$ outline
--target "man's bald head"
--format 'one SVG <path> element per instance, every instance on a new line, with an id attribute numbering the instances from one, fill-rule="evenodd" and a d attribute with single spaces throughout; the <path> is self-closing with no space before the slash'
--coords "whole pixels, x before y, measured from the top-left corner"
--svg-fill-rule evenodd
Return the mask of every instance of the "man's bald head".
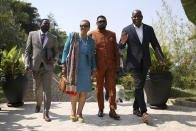
<path id="1" fill-rule="evenodd" d="M 142 16 L 142 14 L 141 10 L 137 9 L 132 12 L 132 16 L 136 13 L 140 13 Z"/>

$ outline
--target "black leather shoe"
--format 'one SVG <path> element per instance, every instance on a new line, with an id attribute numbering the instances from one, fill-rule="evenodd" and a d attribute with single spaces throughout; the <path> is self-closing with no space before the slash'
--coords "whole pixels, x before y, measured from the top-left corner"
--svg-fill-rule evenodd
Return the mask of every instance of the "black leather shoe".
<path id="1" fill-rule="evenodd" d="M 110 117 L 116 120 L 120 120 L 120 116 L 116 114 L 115 110 L 110 110 L 109 115 Z"/>
<path id="2" fill-rule="evenodd" d="M 39 113 L 40 111 L 40 106 L 36 105 L 35 112 L 35 113 Z"/>
<path id="3" fill-rule="evenodd" d="M 101 108 L 98 113 L 98 117 L 103 117 L 103 110 Z"/>

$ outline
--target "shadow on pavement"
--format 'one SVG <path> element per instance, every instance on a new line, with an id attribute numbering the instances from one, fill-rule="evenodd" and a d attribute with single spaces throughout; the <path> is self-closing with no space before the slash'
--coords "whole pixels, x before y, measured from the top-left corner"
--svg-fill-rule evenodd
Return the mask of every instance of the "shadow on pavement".
<path id="1" fill-rule="evenodd" d="M 24 104 L 24 106 L 17 108 L 9 108 L 12 110 L 4 110 L 2 107 L 2 110 L 0 112 L 0 130 L 4 131 L 11 130 L 13 131 L 27 129 L 33 131 L 35 131 L 35 128 L 39 127 L 37 126 L 24 126 L 20 124 L 19 124 L 16 122 L 26 119 L 24 120 L 29 120 L 36 119 L 36 117 L 33 117 L 27 118 L 23 115 L 31 114 L 35 112 L 32 112 L 32 108 L 34 107 L 34 104 Z M 5 119 L 3 119 L 3 117 L 8 117 Z"/>
<path id="2" fill-rule="evenodd" d="M 167 122 L 169 122 L 174 121 L 187 126 L 192 127 L 196 127 L 196 124 L 192 124 L 189 122 L 193 121 L 192 122 L 196 121 L 196 116 L 188 115 L 180 115 L 164 114 L 151 114 L 152 118 L 151 119 L 148 123 L 148 125 L 158 127 L 157 125 L 164 124 Z"/>
<path id="3" fill-rule="evenodd" d="M 86 115 L 84 114 L 85 123 L 97 126 L 124 126 L 137 125 L 142 124 L 144 123 L 141 117 L 137 117 L 129 114 L 125 115 L 123 115 L 119 114 L 121 118 L 120 120 L 114 120 L 111 118 L 110 118 L 108 114 L 105 114 L 103 118 L 96 117 L 98 116 L 96 115 Z M 163 114 L 151 114 L 152 117 L 146 124 L 150 126 L 157 127 L 161 124 L 166 124 L 164 123 L 174 121 L 184 125 L 192 127 L 196 127 L 196 125 L 194 124 L 189 123 L 195 121 L 196 121 L 196 116 L 188 115 L 181 115 Z"/>
<path id="4" fill-rule="evenodd" d="M 55 113 L 51 110 L 61 110 L 66 109 L 66 107 L 66 106 L 70 106 L 70 103 L 66 103 L 58 102 L 54 103 L 54 101 L 51 106 L 49 115 L 51 116 L 51 120 L 55 120 L 64 121 L 62 122 L 69 120 L 70 115 L 69 117 L 69 115 L 65 115 L 67 114 L 66 110 L 65 110 L 64 114 L 60 114 L 62 115 L 56 114 L 59 112 L 57 111 L 54 112 L 58 112 L 56 113 Z M 61 105 L 59 105 L 59 103 L 63 104 L 63 106 Z"/>

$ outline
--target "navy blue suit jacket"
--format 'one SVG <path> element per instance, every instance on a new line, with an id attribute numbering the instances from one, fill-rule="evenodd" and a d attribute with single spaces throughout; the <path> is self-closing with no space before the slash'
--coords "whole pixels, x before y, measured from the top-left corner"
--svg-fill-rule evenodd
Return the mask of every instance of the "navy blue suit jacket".
<path id="1" fill-rule="evenodd" d="M 126 64 L 128 69 L 132 69 L 143 68 L 147 68 L 152 65 L 151 64 L 150 53 L 149 46 L 150 42 L 154 50 L 158 51 L 162 58 L 164 57 L 159 44 L 155 35 L 154 31 L 152 27 L 145 24 L 143 24 L 143 39 L 142 44 L 140 41 L 138 37 L 135 29 L 133 24 L 131 24 L 123 29 L 122 32 L 126 32 L 127 35 L 128 33 L 128 39 L 125 44 L 121 44 L 123 43 L 119 42 L 119 48 L 121 49 L 125 48 L 126 45 L 128 45 L 127 52 L 127 57 Z M 143 61 L 142 65 L 141 62 L 141 61 Z"/>

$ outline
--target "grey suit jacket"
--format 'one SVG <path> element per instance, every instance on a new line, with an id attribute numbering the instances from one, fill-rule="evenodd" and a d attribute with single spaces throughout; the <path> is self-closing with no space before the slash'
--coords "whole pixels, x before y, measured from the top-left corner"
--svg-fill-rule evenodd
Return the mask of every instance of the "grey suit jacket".
<path id="1" fill-rule="evenodd" d="M 127 35 L 128 33 L 128 39 L 126 42 L 126 44 L 121 44 L 123 43 L 119 42 L 119 48 L 123 49 L 127 45 L 128 45 L 127 52 L 127 57 L 126 64 L 128 69 L 142 68 L 141 67 L 141 66 L 145 68 L 149 68 L 147 67 L 151 66 L 151 61 L 149 48 L 149 44 L 151 44 L 154 50 L 158 51 L 162 58 L 164 58 L 161 48 L 158 42 L 153 29 L 152 27 L 145 24 L 143 24 L 143 39 L 142 43 L 140 42 L 133 24 L 130 25 L 124 28 L 122 32 L 126 32 Z M 143 60 L 143 65 L 141 65 L 141 60 Z"/>
<path id="2" fill-rule="evenodd" d="M 30 32 L 28 38 L 25 51 L 25 65 L 29 65 L 32 70 L 34 71 L 38 71 L 40 67 L 40 64 L 43 63 L 46 70 L 53 70 L 53 64 L 49 64 L 48 62 L 47 55 L 47 51 L 48 49 L 52 50 L 54 59 L 58 59 L 58 47 L 57 40 L 56 36 L 55 36 L 48 32 L 47 37 L 48 38 L 45 46 L 43 48 L 41 41 L 41 30 L 37 30 L 39 31 L 34 31 Z"/>

